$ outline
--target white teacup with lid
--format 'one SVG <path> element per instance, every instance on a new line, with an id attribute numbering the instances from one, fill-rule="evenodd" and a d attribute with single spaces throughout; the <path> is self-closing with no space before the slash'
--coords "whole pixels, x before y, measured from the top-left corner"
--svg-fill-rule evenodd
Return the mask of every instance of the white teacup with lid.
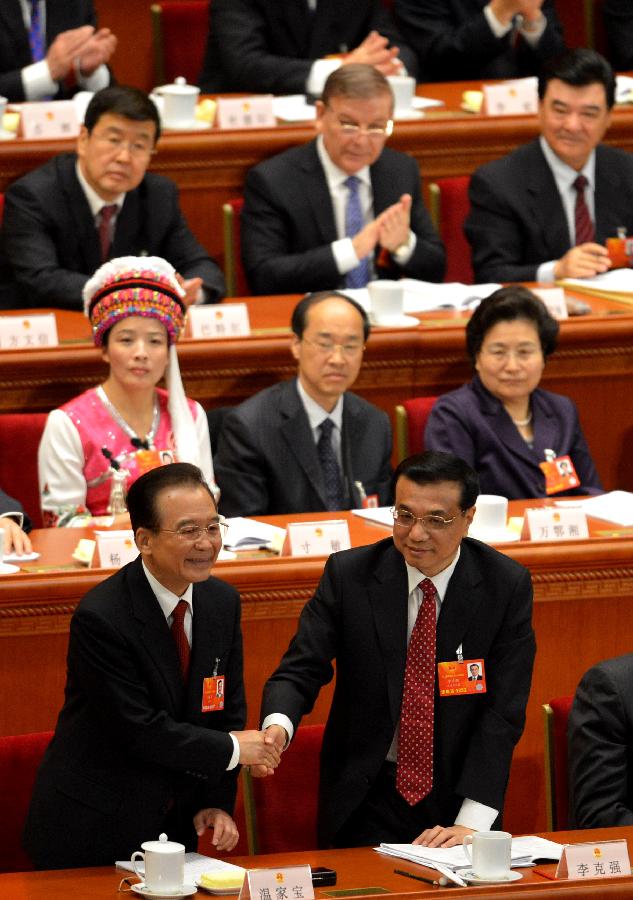
<path id="1" fill-rule="evenodd" d="M 183 890 L 184 882 L 184 868 L 185 846 L 180 843 L 169 841 L 167 835 L 162 833 L 157 840 L 144 842 L 141 846 L 143 851 L 136 851 L 130 855 L 135 874 L 143 881 L 147 892 L 165 893 L 172 892 L 177 894 Z M 137 867 L 137 862 L 140 858 L 144 861 L 144 875 L 140 873 Z"/>
<path id="2" fill-rule="evenodd" d="M 192 127 L 195 122 L 195 109 L 200 91 L 199 86 L 187 84 L 185 77 L 177 77 L 174 83 L 162 86 L 155 89 L 154 93 L 159 95 L 162 99 L 161 117 L 164 127 L 177 129 Z"/>

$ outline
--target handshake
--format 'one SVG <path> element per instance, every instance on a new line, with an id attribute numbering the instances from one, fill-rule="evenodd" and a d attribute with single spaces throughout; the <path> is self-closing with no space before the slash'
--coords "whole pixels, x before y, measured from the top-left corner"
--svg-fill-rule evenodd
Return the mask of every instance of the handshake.
<path id="1" fill-rule="evenodd" d="M 264 777 L 273 774 L 281 759 L 281 755 L 288 738 L 285 729 L 278 725 L 271 725 L 264 731 L 251 730 L 247 731 L 236 731 L 232 733 L 239 743 L 240 753 L 240 764 L 251 767 L 251 774 L 255 777 Z"/>

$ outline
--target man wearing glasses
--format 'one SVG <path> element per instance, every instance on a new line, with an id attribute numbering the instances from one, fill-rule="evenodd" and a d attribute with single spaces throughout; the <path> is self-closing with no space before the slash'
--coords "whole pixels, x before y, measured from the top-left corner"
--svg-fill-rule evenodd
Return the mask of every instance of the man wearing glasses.
<path id="1" fill-rule="evenodd" d="M 242 221 L 242 257 L 251 290 L 258 294 L 364 287 L 371 278 L 405 276 L 432 281 L 442 281 L 445 265 L 444 248 L 431 223 L 421 197 L 421 182 L 417 162 L 407 155 L 384 147 L 392 131 L 394 99 L 386 78 L 372 66 L 351 63 L 336 70 L 326 81 L 321 100 L 316 102 L 316 139 L 304 146 L 293 148 L 254 167 L 247 176 Z"/>
<path id="2" fill-rule="evenodd" d="M 268 387 L 232 410 L 224 419 L 214 462 L 215 477 L 221 491 L 220 511 L 227 516 L 307 512 L 348 509 L 368 505 L 380 505 L 389 501 L 390 491 L 392 435 L 388 415 L 348 390 L 357 378 L 370 328 L 367 315 L 361 306 L 342 293 L 325 291 L 305 296 L 293 310 L 291 351 L 298 364 L 297 378 Z"/>
<path id="3" fill-rule="evenodd" d="M 88 106 L 74 154 L 62 154 L 12 184 L 6 192 L 0 256 L 0 308 L 43 307 L 82 309 L 82 289 L 89 276 L 106 260 L 120 256 L 159 256 L 168 260 L 182 277 L 186 303 L 218 301 L 224 294 L 225 286 L 221 271 L 192 234 L 181 211 L 175 184 L 165 177 L 146 172 L 160 134 L 160 121 L 155 105 L 144 92 L 132 87 L 114 86 L 96 93 Z"/>
<path id="4" fill-rule="evenodd" d="M 280 756 L 270 737 L 258 731 L 243 731 L 245 714 L 239 596 L 234 589 L 209 574 L 221 548 L 224 525 L 201 471 L 189 463 L 176 463 L 151 470 L 132 484 L 126 500 L 140 556 L 83 597 L 71 621 L 65 702 L 37 777 L 25 830 L 25 846 L 38 869 L 109 865 L 125 859 L 147 839 L 156 839 L 161 832 L 195 852 L 198 836 L 213 828 L 213 845 L 222 853 L 233 849 L 239 837 L 232 817 L 238 763 L 263 765 L 270 772 L 277 764 Z"/>
<path id="5" fill-rule="evenodd" d="M 499 827 L 513 750 L 523 730 L 535 650 L 532 622 L 532 586 L 528 570 L 485 544 L 467 537 L 478 493 L 478 476 L 465 462 L 449 453 L 427 452 L 403 460 L 394 473 L 393 536 L 371 545 L 331 555 L 315 594 L 302 611 L 296 636 L 265 688 L 262 707 L 263 726 L 283 748 L 315 701 L 322 685 L 332 680 L 336 660 L 336 685 L 322 748 L 319 815 L 320 846 L 370 846 L 381 841 L 449 847 L 461 843 L 465 834 Z M 486 682 L 468 682 L 468 666 L 475 660 L 481 665 Z"/>

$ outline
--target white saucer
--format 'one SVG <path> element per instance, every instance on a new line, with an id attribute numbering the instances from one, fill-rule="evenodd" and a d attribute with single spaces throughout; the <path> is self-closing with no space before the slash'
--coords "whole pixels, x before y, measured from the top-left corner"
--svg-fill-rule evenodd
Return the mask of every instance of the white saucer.
<path id="1" fill-rule="evenodd" d="M 20 570 L 18 566 L 13 565 L 5 563 L 0 563 L 0 575 L 8 575 L 18 573 Z"/>
<path id="2" fill-rule="evenodd" d="M 0 140 L 14 140 L 17 136 L 16 132 L 8 131 L 0 128 Z"/>
<path id="3" fill-rule="evenodd" d="M 516 881 L 522 879 L 523 875 L 521 872 L 515 871 L 510 871 L 507 876 L 501 878 L 483 877 L 477 876 L 471 869 L 465 872 L 461 871 L 458 873 L 466 882 L 474 884 L 501 884 Z"/>
<path id="4" fill-rule="evenodd" d="M 163 127 L 165 131 L 183 132 L 192 131 L 200 131 L 209 130 L 212 126 L 210 122 L 203 120 L 194 119 L 193 122 L 185 126 L 177 127 L 173 126 L 169 126 L 163 123 Z"/>
<path id="5" fill-rule="evenodd" d="M 240 893 L 242 887 L 222 888 L 211 888 L 201 884 L 199 880 L 196 880 L 196 884 L 198 889 L 212 895 L 221 896 L 236 895 Z"/>
<path id="6" fill-rule="evenodd" d="M 425 117 L 424 111 L 412 108 L 403 108 L 399 109 L 395 109 L 392 117 L 394 121 L 419 120 Z"/>
<path id="7" fill-rule="evenodd" d="M 471 525 L 469 529 L 468 536 L 486 543 L 502 543 L 519 541 L 521 536 L 519 532 L 515 530 L 507 528 L 493 529 L 479 529 Z"/>
<path id="8" fill-rule="evenodd" d="M 182 888 L 176 892 L 151 891 L 146 887 L 144 882 L 142 882 L 131 885 L 132 891 L 141 896 L 149 898 L 161 898 L 161 900 L 166 900 L 166 898 L 182 898 L 191 896 L 197 892 L 197 885 L 189 884 L 184 884 Z"/>
<path id="9" fill-rule="evenodd" d="M 21 555 L 14 553 L 4 555 L 3 559 L 5 563 L 8 562 L 27 562 L 35 560 L 39 558 L 40 554 L 34 551 L 33 552 Z"/>
<path id="10" fill-rule="evenodd" d="M 392 316 L 384 317 L 377 319 L 370 313 L 371 324 L 377 327 L 394 328 L 406 328 L 415 327 L 421 325 L 420 320 L 415 317 L 404 314 Z"/>

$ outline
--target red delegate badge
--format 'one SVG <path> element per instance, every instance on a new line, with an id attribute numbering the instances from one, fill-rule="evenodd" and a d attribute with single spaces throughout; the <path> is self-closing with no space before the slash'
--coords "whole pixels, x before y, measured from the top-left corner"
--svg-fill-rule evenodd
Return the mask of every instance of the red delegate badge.
<path id="1" fill-rule="evenodd" d="M 471 694 L 482 694 L 486 692 L 485 668 L 483 659 L 456 661 L 438 662 L 439 695 L 443 697 Z"/>

